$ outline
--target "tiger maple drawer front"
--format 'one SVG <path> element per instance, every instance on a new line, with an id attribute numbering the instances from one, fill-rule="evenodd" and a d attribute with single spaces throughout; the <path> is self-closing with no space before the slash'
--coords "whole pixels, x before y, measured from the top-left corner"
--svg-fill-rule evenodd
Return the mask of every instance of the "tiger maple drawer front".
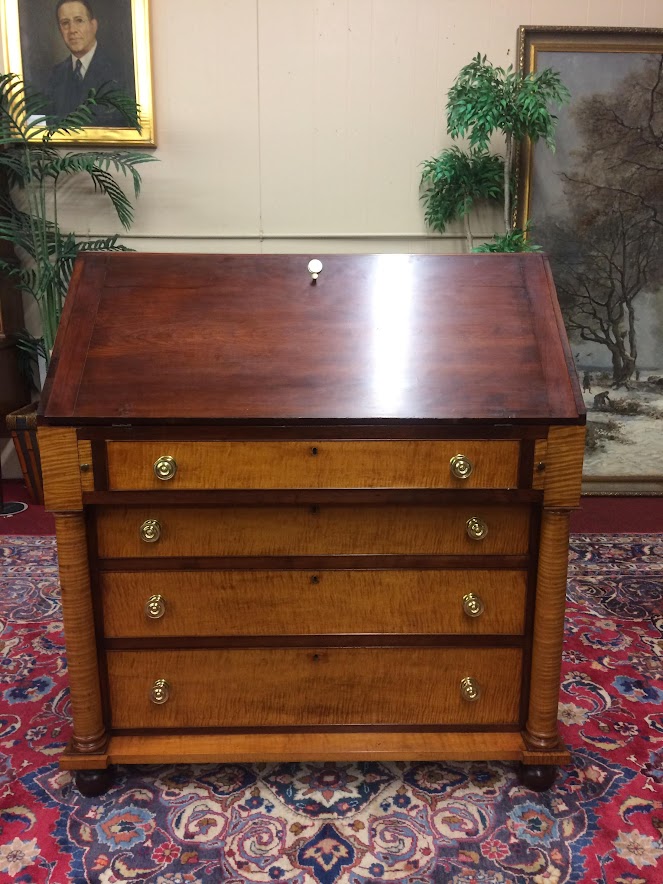
<path id="1" fill-rule="evenodd" d="M 104 631 L 107 638 L 174 636 L 328 634 L 389 633 L 400 634 L 523 634 L 527 574 L 516 571 L 371 571 L 320 571 L 280 571 L 102 572 L 100 579 L 103 601 Z"/>
<path id="2" fill-rule="evenodd" d="M 514 441 L 314 441 L 245 441 L 162 442 L 107 442 L 109 486 L 111 490 L 358 488 L 517 488 L 519 443 Z"/>
<path id="3" fill-rule="evenodd" d="M 271 649 L 132 651 L 107 652 L 112 728 L 237 727 L 375 724 L 467 725 L 514 724 L 518 723 L 521 668 L 521 655 L 518 649 L 494 649 L 486 650 L 422 648 Z"/>
<path id="4" fill-rule="evenodd" d="M 100 507 L 97 511 L 98 548 L 100 557 L 239 556 L 438 554 L 484 555 L 489 554 L 525 554 L 528 548 L 529 508 L 523 505 L 488 505 L 472 506 L 317 506 L 193 507 Z"/>

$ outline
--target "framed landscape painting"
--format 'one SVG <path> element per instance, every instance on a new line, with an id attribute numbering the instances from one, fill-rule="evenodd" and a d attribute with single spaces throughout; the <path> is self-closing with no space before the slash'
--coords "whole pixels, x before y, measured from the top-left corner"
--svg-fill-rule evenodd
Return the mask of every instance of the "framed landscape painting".
<path id="1" fill-rule="evenodd" d="M 663 494 L 663 29 L 621 29 L 524 27 L 519 28 L 518 54 L 520 69 L 527 73 L 553 68 L 571 92 L 571 101 L 559 110 L 555 153 L 542 144 L 524 146 L 519 165 L 517 210 L 519 227 L 530 219 L 530 236 L 548 253 L 588 412 L 588 427 L 583 489 L 588 494 Z"/>

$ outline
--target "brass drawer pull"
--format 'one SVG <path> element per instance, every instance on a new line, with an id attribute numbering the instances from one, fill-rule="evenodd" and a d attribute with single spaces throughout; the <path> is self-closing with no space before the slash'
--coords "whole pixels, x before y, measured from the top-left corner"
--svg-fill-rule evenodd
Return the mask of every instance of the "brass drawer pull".
<path id="1" fill-rule="evenodd" d="M 475 618 L 481 616 L 485 609 L 483 601 L 480 596 L 474 593 L 468 593 L 463 596 L 463 609 L 465 614 L 469 617 Z"/>
<path id="2" fill-rule="evenodd" d="M 155 620 L 162 618 L 164 616 L 166 609 L 165 599 L 160 594 L 155 594 L 150 597 L 146 603 L 144 608 L 146 617 Z"/>
<path id="3" fill-rule="evenodd" d="M 157 679 L 154 683 L 150 691 L 150 701 L 156 705 L 162 705 L 166 703 L 170 696 L 170 684 L 164 679 Z"/>
<path id="4" fill-rule="evenodd" d="M 153 468 L 156 478 L 165 481 L 172 479 L 175 475 L 177 471 L 177 464 L 175 460 L 172 456 L 161 456 L 156 461 Z"/>
<path id="5" fill-rule="evenodd" d="M 479 541 L 485 539 L 488 533 L 488 526 L 483 520 L 477 517 L 472 517 L 466 521 L 466 532 L 470 539 Z"/>
<path id="6" fill-rule="evenodd" d="M 144 521 L 140 527 L 140 536 L 143 541 L 147 543 L 153 543 L 158 541 L 161 535 L 161 526 L 159 521 L 155 519 L 149 519 Z"/>
<path id="7" fill-rule="evenodd" d="M 455 454 L 450 460 L 450 469 L 452 476 L 458 479 L 468 479 L 472 473 L 474 468 L 472 463 L 464 454 Z"/>
<path id="8" fill-rule="evenodd" d="M 474 702 L 478 700 L 481 692 L 480 687 L 476 679 L 472 677 L 466 677 L 461 680 L 460 687 L 461 695 L 466 702 Z"/>

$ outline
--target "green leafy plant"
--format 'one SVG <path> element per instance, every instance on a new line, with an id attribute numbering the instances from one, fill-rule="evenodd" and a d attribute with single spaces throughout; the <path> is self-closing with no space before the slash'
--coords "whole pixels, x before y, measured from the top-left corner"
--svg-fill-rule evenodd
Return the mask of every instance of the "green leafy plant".
<path id="1" fill-rule="evenodd" d="M 454 138 L 467 138 L 469 143 L 467 158 L 492 156 L 487 152 L 494 133 L 500 133 L 505 139 L 505 155 L 501 160 L 502 182 L 499 197 L 493 187 L 482 190 L 477 187 L 474 199 L 502 199 L 505 234 L 494 237 L 494 241 L 474 251 L 529 251 L 539 249 L 528 240 L 527 229 L 518 232 L 513 226 L 512 215 L 513 169 L 517 145 L 526 138 L 534 142 L 543 139 L 550 149 L 554 151 L 554 135 L 557 119 L 549 107 L 569 101 L 570 94 L 557 73 L 550 68 L 525 75 L 510 66 L 506 69 L 495 66 L 479 53 L 459 73 L 447 96 L 447 132 Z M 438 178 L 437 189 L 450 191 L 448 197 L 431 194 L 429 166 L 434 160 L 424 163 L 423 183 L 429 187 L 422 195 L 428 206 L 434 201 L 453 202 L 453 192 L 468 179 L 468 166 L 456 160 L 457 175 Z M 469 209 L 465 206 L 462 211 L 447 215 L 442 221 L 444 225 L 463 216 Z M 480 184 L 481 176 L 476 175 L 476 183 Z M 429 225 L 442 231 L 444 227 Z"/>
<path id="2" fill-rule="evenodd" d="M 90 125 L 94 108 L 103 106 L 119 110 L 130 128 L 139 129 L 137 105 L 126 93 L 113 89 L 91 90 L 85 101 L 65 117 L 46 116 L 40 110 L 43 98 L 26 93 L 25 85 L 17 74 L 0 74 L 0 168 L 7 180 L 8 194 L 0 197 L 0 238 L 9 242 L 15 247 L 20 264 L 0 260 L 0 270 L 14 278 L 21 290 L 30 294 L 37 302 L 41 322 L 42 338 L 36 338 L 26 333 L 20 336 L 19 345 L 33 352 L 41 352 L 48 364 L 60 318 L 75 258 L 83 250 L 109 251 L 127 250 L 118 240 L 118 235 L 92 240 L 79 240 L 74 232 L 62 232 L 58 220 L 58 193 L 63 180 L 82 174 L 92 181 L 95 190 L 108 198 L 122 226 L 128 230 L 133 220 L 133 204 L 113 175 L 121 174 L 131 179 L 135 198 L 140 194 L 141 178 L 138 166 L 155 158 L 144 153 L 125 150 L 98 150 L 64 151 L 53 144 L 54 136 L 75 134 Z"/>
<path id="3" fill-rule="evenodd" d="M 422 199 L 426 205 L 425 220 L 429 227 L 443 233 L 449 223 L 459 218 L 463 219 L 469 249 L 473 247 L 473 238 L 469 218 L 471 210 L 478 201 L 490 199 L 501 200 L 503 183 L 503 158 L 484 151 L 473 150 L 466 152 L 455 145 L 446 149 L 437 157 L 424 162 L 421 182 L 423 188 Z"/>
<path id="4" fill-rule="evenodd" d="M 491 241 L 482 244 L 472 250 L 477 253 L 492 253 L 497 252 L 501 253 L 516 252 L 538 252 L 543 250 L 541 246 L 531 241 L 528 237 L 528 230 L 529 226 L 527 223 L 524 229 L 514 228 L 510 229 L 504 234 L 496 234 Z"/>

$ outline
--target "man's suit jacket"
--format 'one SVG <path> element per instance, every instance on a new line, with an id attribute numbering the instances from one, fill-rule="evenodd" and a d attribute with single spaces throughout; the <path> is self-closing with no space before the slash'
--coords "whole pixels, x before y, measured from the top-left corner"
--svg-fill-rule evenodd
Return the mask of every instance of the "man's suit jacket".
<path id="1" fill-rule="evenodd" d="M 47 113 L 61 117 L 71 112 L 83 102 L 91 89 L 98 89 L 103 86 L 110 86 L 128 91 L 122 81 L 117 67 L 98 44 L 83 81 L 79 81 L 74 73 L 70 56 L 53 68 L 46 90 L 47 102 Z M 94 108 L 91 126 L 110 127 L 127 127 L 127 121 L 114 108 Z"/>

